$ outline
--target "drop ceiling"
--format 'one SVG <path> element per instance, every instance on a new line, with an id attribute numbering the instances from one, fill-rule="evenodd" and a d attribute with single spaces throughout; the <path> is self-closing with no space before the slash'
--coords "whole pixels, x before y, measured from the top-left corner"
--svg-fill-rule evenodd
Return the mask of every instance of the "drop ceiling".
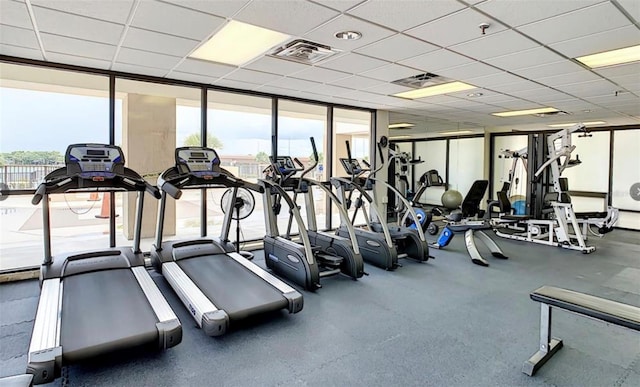
<path id="1" fill-rule="evenodd" d="M 609 125 L 640 124 L 640 64 L 636 63 L 592 70 L 571 59 L 578 56 L 640 44 L 640 1 L 634 0 L 488 0 L 484 1 L 460 0 L 162 0 L 130 0 L 104 1 L 80 0 L 0 0 L 0 54 L 10 56 L 177 79 L 361 107 L 389 110 L 392 122 L 414 122 L 414 128 L 394 132 L 416 136 L 437 134 L 444 131 L 468 129 L 479 132 L 489 129 L 543 129 L 554 123 L 603 120 Z M 312 66 L 264 56 L 238 67 L 189 59 L 188 55 L 231 19 L 249 23 L 320 43 L 341 50 L 340 54 Z M 411 89 L 391 83 L 395 79 L 429 72 L 477 86 L 475 90 L 412 100 L 402 99 L 391 95 Z M 541 118 L 533 116 L 503 118 L 491 116 L 495 112 L 548 106 L 566 111 L 572 115 Z M 343 29 L 362 32 L 362 38 L 354 41 L 337 40 L 333 35 Z M 478 26 L 481 22 L 491 24 L 483 36 Z"/>

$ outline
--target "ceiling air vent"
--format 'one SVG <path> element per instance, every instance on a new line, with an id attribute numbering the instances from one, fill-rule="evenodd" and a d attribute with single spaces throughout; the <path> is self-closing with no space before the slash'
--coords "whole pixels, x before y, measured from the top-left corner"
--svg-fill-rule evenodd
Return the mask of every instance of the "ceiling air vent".
<path id="1" fill-rule="evenodd" d="M 543 118 L 548 117 L 563 115 L 567 115 L 571 114 L 565 111 L 554 111 L 552 112 L 535 114 L 535 116 Z"/>
<path id="2" fill-rule="evenodd" d="M 315 64 L 328 58 L 336 54 L 340 51 L 327 46 L 309 41 L 298 39 L 276 49 L 269 56 L 280 58 L 305 64 Z"/>
<path id="3" fill-rule="evenodd" d="M 404 86 L 418 89 L 421 88 L 431 86 L 448 82 L 449 80 L 445 78 L 435 74 L 431 73 L 423 73 L 417 75 L 397 80 L 392 82 L 392 83 Z"/>

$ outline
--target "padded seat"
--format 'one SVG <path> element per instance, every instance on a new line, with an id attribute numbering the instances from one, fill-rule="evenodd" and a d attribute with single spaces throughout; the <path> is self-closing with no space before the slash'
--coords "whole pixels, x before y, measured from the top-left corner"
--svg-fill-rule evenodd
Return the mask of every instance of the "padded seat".
<path id="1" fill-rule="evenodd" d="M 500 219 L 504 220 L 517 221 L 522 221 L 529 220 L 531 217 L 527 215 L 515 215 L 505 214 L 500 217 Z"/>

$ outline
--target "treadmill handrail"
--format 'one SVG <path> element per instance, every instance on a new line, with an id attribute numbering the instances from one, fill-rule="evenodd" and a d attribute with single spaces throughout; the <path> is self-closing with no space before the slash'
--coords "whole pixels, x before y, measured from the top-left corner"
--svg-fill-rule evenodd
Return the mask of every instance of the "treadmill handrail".
<path id="1" fill-rule="evenodd" d="M 172 196 L 170 191 L 189 189 L 218 188 L 224 188 L 241 187 L 249 189 L 259 193 L 263 193 L 263 188 L 258 184 L 253 183 L 237 177 L 222 168 L 219 173 L 210 175 L 203 177 L 197 176 L 191 173 L 179 173 L 177 168 L 174 166 L 161 173 L 157 180 L 158 187 Z"/>

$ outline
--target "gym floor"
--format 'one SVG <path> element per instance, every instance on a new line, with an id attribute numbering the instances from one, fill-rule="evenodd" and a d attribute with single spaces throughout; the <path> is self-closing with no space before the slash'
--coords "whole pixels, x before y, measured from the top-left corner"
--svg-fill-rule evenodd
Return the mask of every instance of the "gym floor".
<path id="1" fill-rule="evenodd" d="M 592 239 L 598 250 L 591 255 L 494 237 L 510 260 L 504 261 L 488 258 L 492 266 L 484 268 L 472 264 L 466 254 L 462 235 L 457 235 L 446 250 L 431 250 L 437 259 L 421 264 L 404 260 L 402 268 L 390 273 L 368 265 L 369 276 L 356 282 L 341 276 L 325 279 L 323 288 L 315 293 L 304 292 L 304 310 L 295 316 L 283 312 L 243 324 L 221 338 L 208 338 L 200 330 L 162 277 L 154 273 L 154 278 L 183 323 L 183 343 L 162 353 L 122 354 L 67 367 L 53 385 L 92 386 L 270 386 L 274 385 L 371 386 L 507 386 L 552 385 L 575 386 L 640 386 L 640 340 L 636 332 L 560 311 L 554 313 L 554 335 L 563 339 L 565 346 L 533 377 L 524 376 L 520 367 L 538 347 L 539 305 L 529 299 L 529 292 L 544 284 L 563 287 L 640 306 L 640 246 L 637 232 L 617 230 L 602 239 Z M 39 291 L 37 280 L 0 285 L 0 376 L 23 373 Z M 263 256 L 258 251 L 255 261 L 263 266 Z"/>

